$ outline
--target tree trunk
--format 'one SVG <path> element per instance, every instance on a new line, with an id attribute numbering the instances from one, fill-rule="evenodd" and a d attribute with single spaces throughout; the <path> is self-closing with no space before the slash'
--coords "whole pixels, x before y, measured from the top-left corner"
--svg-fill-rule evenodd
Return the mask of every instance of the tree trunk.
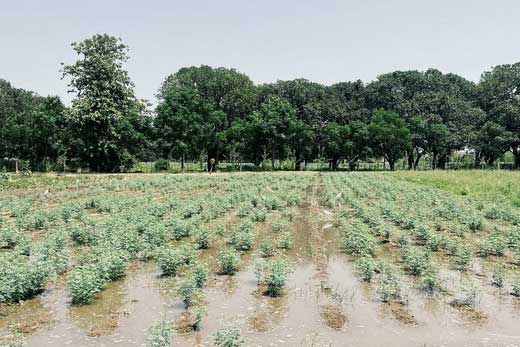
<path id="1" fill-rule="evenodd" d="M 414 164 L 415 163 L 414 159 L 414 155 L 413 150 L 408 153 L 408 170 L 412 170 L 415 169 Z"/>
<path id="2" fill-rule="evenodd" d="M 331 162 L 331 170 L 333 171 L 337 171 L 338 166 L 338 162 L 339 158 L 337 156 L 333 156 L 333 157 L 330 162 Z"/>
<path id="3" fill-rule="evenodd" d="M 395 171 L 395 161 L 393 160 L 388 160 L 388 161 L 390 168 L 391 171 Z"/>
<path id="4" fill-rule="evenodd" d="M 184 172 L 184 167 L 185 157 L 184 152 L 181 157 L 181 172 Z"/>
<path id="5" fill-rule="evenodd" d="M 516 169 L 514 170 L 520 169 L 520 143 L 514 143 L 512 146 L 512 152 L 514 156 L 514 160 L 513 169 Z"/>
<path id="6" fill-rule="evenodd" d="M 207 150 L 207 168 L 208 172 L 216 171 L 218 167 L 218 149 L 214 148 L 211 148 Z M 211 164 L 211 159 L 213 159 L 215 160 L 213 164 Z"/>

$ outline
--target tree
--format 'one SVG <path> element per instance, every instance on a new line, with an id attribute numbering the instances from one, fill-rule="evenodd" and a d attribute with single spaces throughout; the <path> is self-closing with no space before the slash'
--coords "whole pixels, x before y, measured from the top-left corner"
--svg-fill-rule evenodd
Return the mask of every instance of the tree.
<path id="1" fill-rule="evenodd" d="M 511 134 L 509 147 L 514 156 L 514 169 L 520 169 L 520 63 L 495 66 L 491 71 L 483 73 L 480 82 L 480 97 L 479 99 L 482 109 L 486 111 L 489 120 L 495 122 L 501 126 Z"/>
<path id="2" fill-rule="evenodd" d="M 371 121 L 368 127 L 369 132 L 372 139 L 372 146 L 375 153 L 383 156 L 389 164 L 391 170 L 395 170 L 395 162 L 404 155 L 405 152 L 409 145 L 411 136 L 405 122 L 397 113 L 380 109 L 375 111 L 374 112 Z"/>
<path id="3" fill-rule="evenodd" d="M 286 100 L 277 96 L 270 96 L 261 106 L 259 110 L 252 113 L 250 117 L 243 121 L 241 127 L 245 133 L 249 143 L 250 153 L 253 153 L 254 162 L 258 164 L 270 157 L 272 169 L 274 169 L 276 159 L 281 159 L 286 158 L 290 150 L 291 143 L 297 143 L 294 140 L 296 136 L 302 136 L 302 125 L 296 118 L 296 112 Z"/>
<path id="4" fill-rule="evenodd" d="M 509 149 L 514 138 L 513 134 L 505 129 L 503 126 L 492 121 L 487 121 L 481 128 L 473 140 L 472 145 L 475 150 L 475 166 L 479 167 L 483 161 L 489 166 L 493 165 L 497 159 L 503 155 Z"/>
<path id="5" fill-rule="evenodd" d="M 102 171 L 116 171 L 130 167 L 133 163 L 132 158 L 139 141 L 144 139 L 138 132 L 138 127 L 143 124 L 141 117 L 145 106 L 135 98 L 132 83 L 123 65 L 128 59 L 128 48 L 120 39 L 104 34 L 98 34 L 81 42 L 72 44 L 72 48 L 81 57 L 73 64 L 63 66 L 63 77 L 69 78 L 70 92 L 76 95 L 71 108 L 67 115 L 73 135 L 72 140 L 68 145 L 72 154 L 78 156 L 91 170 Z"/>
<path id="6" fill-rule="evenodd" d="M 214 166 L 218 168 L 218 161 L 225 153 L 226 148 L 225 137 L 227 129 L 232 126 L 234 121 L 243 119 L 253 111 L 256 98 L 256 90 L 252 81 L 245 75 L 233 69 L 215 68 L 204 66 L 183 68 L 177 72 L 167 77 L 159 90 L 159 99 L 164 98 L 164 94 L 169 90 L 190 90 L 198 99 L 205 111 L 201 119 L 207 132 L 206 140 L 203 148 L 207 153 L 208 169 L 210 166 L 208 161 L 213 157 L 216 161 Z"/>

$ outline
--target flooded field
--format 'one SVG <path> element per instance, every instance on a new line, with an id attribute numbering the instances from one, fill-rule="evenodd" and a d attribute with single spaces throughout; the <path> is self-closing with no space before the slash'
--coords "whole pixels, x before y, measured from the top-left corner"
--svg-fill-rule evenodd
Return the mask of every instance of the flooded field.
<path id="1" fill-rule="evenodd" d="M 3 192 L 0 198 L 0 221 L 2 249 L 2 285 L 0 292 L 0 346 L 150 346 L 154 341 L 151 328 L 159 324 L 170 333 L 163 346 L 215 346 L 216 333 L 230 325 L 238 329 L 245 346 L 520 346 L 520 212 L 511 205 L 473 199 L 395 179 L 383 174 L 342 173 L 332 174 L 307 173 L 130 176 L 91 180 L 42 192 L 36 188 L 26 194 Z M 224 271 L 222 250 L 239 258 L 234 271 Z M 201 286 L 190 287 L 190 280 L 197 268 L 204 274 Z M 33 267 L 45 275 L 27 278 Z M 272 274 L 280 291 L 273 291 Z"/>

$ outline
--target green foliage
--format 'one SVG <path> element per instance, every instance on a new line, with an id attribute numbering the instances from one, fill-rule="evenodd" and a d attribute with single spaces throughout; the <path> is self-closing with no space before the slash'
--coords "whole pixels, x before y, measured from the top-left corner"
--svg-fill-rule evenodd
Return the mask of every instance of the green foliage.
<path id="1" fill-rule="evenodd" d="M 191 306 L 193 302 L 193 298 L 198 289 L 197 285 L 193 277 L 188 277 L 183 281 L 180 283 L 178 290 L 178 294 L 187 308 Z"/>
<path id="2" fill-rule="evenodd" d="M 290 265 L 286 257 L 281 256 L 276 258 L 270 259 L 258 264 L 256 270 L 257 276 L 259 283 L 266 286 L 266 294 L 273 297 L 280 296 L 283 292 L 283 290 L 287 281 L 287 278 L 290 272 Z"/>
<path id="3" fill-rule="evenodd" d="M 245 341 L 241 334 L 240 328 L 232 324 L 229 324 L 224 327 L 218 330 L 214 336 L 214 347 L 239 347 L 243 345 Z"/>
<path id="4" fill-rule="evenodd" d="M 202 288 L 208 277 L 209 271 L 207 264 L 203 263 L 199 263 L 197 264 L 191 268 L 187 275 L 188 278 L 192 279 L 197 288 Z"/>
<path id="5" fill-rule="evenodd" d="M 209 246 L 210 239 L 210 235 L 209 231 L 205 228 L 199 228 L 195 233 L 195 243 L 198 249 L 207 249 Z"/>
<path id="6" fill-rule="evenodd" d="M 187 265 L 192 263 L 196 257 L 196 253 L 192 248 L 185 246 L 173 249 L 166 247 L 159 250 L 156 255 L 155 259 L 162 272 L 163 276 L 176 276 L 180 267 L 184 265 Z"/>
<path id="7" fill-rule="evenodd" d="M 25 256 L 6 253 L 0 255 L 0 304 L 5 303 L 12 303 L 29 298 L 43 290 L 44 286 L 49 274 L 48 268 L 45 263 Z"/>
<path id="8" fill-rule="evenodd" d="M 390 265 L 385 263 L 381 264 L 381 273 L 379 277 L 377 292 L 380 298 L 384 302 L 389 302 L 393 301 L 400 302 L 402 301 L 402 290 L 399 278 L 397 274 L 397 270 Z"/>
<path id="9" fill-rule="evenodd" d="M 367 256 L 359 258 L 356 262 L 356 267 L 358 275 L 363 281 L 367 282 L 371 282 L 372 279 L 375 274 L 377 269 L 377 265 L 373 258 L 368 256 Z"/>
<path id="10" fill-rule="evenodd" d="M 148 338 L 150 347 L 168 347 L 171 345 L 171 341 L 174 331 L 174 326 L 172 322 L 168 321 L 161 321 L 151 326 L 148 330 Z"/>
<path id="11" fill-rule="evenodd" d="M 238 250 L 248 250 L 252 247 L 253 239 L 253 229 L 254 227 L 252 223 L 248 222 L 241 222 L 233 232 L 231 239 L 231 244 Z"/>
<path id="12" fill-rule="evenodd" d="M 265 258 L 273 256 L 276 252 L 276 247 L 272 240 L 265 240 L 261 242 L 259 247 L 260 251 L 260 255 Z"/>
<path id="13" fill-rule="evenodd" d="M 353 223 L 344 230 L 342 242 L 342 250 L 349 254 L 361 256 L 373 255 L 375 251 L 375 242 L 374 237 L 371 233 L 369 229 L 364 224 L 358 223 Z"/>
<path id="14" fill-rule="evenodd" d="M 499 231 L 495 230 L 489 234 L 486 238 L 481 241 L 479 245 L 479 255 L 482 257 L 486 257 L 490 255 L 499 256 L 503 256 L 505 251 L 507 247 L 507 242 L 505 238 Z"/>
<path id="15" fill-rule="evenodd" d="M 103 278 L 103 274 L 93 265 L 86 265 L 84 266 L 77 267 L 70 272 L 67 278 L 67 286 L 69 290 L 73 304 L 85 304 L 91 302 L 94 298 L 94 294 L 100 291 L 106 282 Z"/>
<path id="16" fill-rule="evenodd" d="M 237 271 L 240 263 L 240 256 L 235 250 L 231 249 L 226 249 L 219 252 L 216 259 L 218 267 L 219 274 L 223 274 L 232 275 Z"/>

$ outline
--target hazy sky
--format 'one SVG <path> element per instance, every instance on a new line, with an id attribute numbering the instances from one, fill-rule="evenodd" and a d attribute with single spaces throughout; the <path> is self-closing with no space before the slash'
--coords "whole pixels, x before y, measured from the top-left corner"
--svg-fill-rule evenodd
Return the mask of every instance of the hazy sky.
<path id="1" fill-rule="evenodd" d="M 454 72 L 476 82 L 482 72 L 495 65 L 520 61 L 520 0 L 429 0 L 359 0 L 324 0 L 320 1 L 292 0 L 233 1 L 229 0 L 182 1 L 86 0 L 18 0 L 1 2 L 0 8 L 0 77 L 11 81 L 15 86 L 36 91 L 43 95 L 58 95 L 68 100 L 66 82 L 60 79 L 60 62 L 71 63 L 75 57 L 69 44 L 97 33 L 108 33 L 122 38 L 130 47 L 130 60 L 127 67 L 136 87 L 136 96 L 152 100 L 159 85 L 166 76 L 184 66 L 205 64 L 213 66 L 233 67 L 245 73 L 258 83 L 301 77 L 326 84 L 355 79 L 374 80 L 379 74 L 395 70 L 437 68 L 445 72 Z"/>

